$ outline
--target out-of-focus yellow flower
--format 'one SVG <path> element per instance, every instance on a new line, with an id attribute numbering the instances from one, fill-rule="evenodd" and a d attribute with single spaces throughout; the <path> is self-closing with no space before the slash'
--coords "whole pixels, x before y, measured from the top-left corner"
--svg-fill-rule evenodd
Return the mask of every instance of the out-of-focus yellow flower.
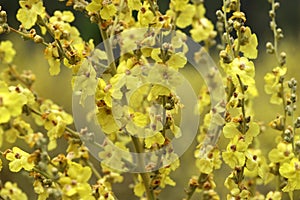
<path id="1" fill-rule="evenodd" d="M 16 52 L 13 47 L 13 45 L 11 41 L 2 41 L 0 44 L 0 63 L 8 64 L 12 62 L 14 57 L 16 53 Z"/>
<path id="2" fill-rule="evenodd" d="M 287 71 L 287 68 L 285 67 L 277 67 L 273 69 L 271 73 L 267 73 L 264 78 L 265 82 L 266 83 L 264 88 L 266 93 L 272 95 L 270 101 L 270 103 L 274 104 L 278 104 L 278 105 L 282 103 L 282 98 L 280 94 L 281 89 L 282 85 L 279 82 L 281 78 L 281 77 L 285 75 Z"/>
<path id="3" fill-rule="evenodd" d="M 206 18 L 202 18 L 192 23 L 193 27 L 190 31 L 191 35 L 192 38 L 197 42 L 199 42 L 207 40 L 209 37 L 217 35 L 216 34 L 215 30 L 214 32 L 214 27 L 211 21 Z"/>
<path id="4" fill-rule="evenodd" d="M 26 200 L 28 199 L 25 193 L 18 187 L 16 183 L 12 183 L 8 181 L 3 185 L 5 186 L 1 188 L 0 192 L 0 196 L 4 199 L 21 200 Z"/>
<path id="5" fill-rule="evenodd" d="M 278 191 L 272 192 L 274 191 L 270 191 L 266 196 L 265 200 L 281 200 L 282 198 L 282 193 Z"/>
<path id="6" fill-rule="evenodd" d="M 23 105 L 27 103 L 27 100 L 26 96 L 21 93 L 19 93 L 16 91 L 9 91 L 9 90 L 5 82 L 1 81 L 0 82 L 0 114 L 1 112 L 0 119 L 0 123 L 4 123 L 8 122 L 11 118 L 11 117 L 15 117 L 21 114 Z"/>
<path id="7" fill-rule="evenodd" d="M 55 11 L 53 16 L 51 17 L 50 17 L 49 21 L 50 23 L 65 22 L 73 22 L 75 18 L 72 12 L 70 11 L 62 11 L 64 12 L 59 11 Z"/>

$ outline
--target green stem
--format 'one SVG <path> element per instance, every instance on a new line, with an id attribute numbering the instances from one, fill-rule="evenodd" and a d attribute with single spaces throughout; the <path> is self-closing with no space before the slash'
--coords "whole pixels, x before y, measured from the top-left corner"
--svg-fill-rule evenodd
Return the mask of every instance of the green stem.
<path id="1" fill-rule="evenodd" d="M 278 52 L 278 37 L 277 30 L 276 32 L 277 26 L 275 16 L 276 11 L 275 6 L 275 0 L 272 0 L 271 5 L 271 10 L 274 14 L 275 15 L 271 17 L 271 22 L 273 26 L 271 28 L 273 33 L 274 39 L 274 53 L 278 64 L 280 65 L 280 58 Z"/>
<path id="2" fill-rule="evenodd" d="M 235 57 L 238 57 L 239 55 L 240 49 L 241 43 L 240 45 L 241 41 L 240 43 L 241 39 L 241 32 L 240 27 L 237 31 L 238 38 L 237 39 L 237 45 L 235 53 Z"/>
<path id="3" fill-rule="evenodd" d="M 198 185 L 192 185 L 194 186 L 190 186 L 190 189 L 187 193 L 187 198 L 186 196 L 185 200 L 190 200 L 194 194 L 198 186 Z M 200 173 L 199 177 L 198 178 L 198 184 L 200 185 L 204 185 L 202 184 L 207 180 L 208 176 L 207 174 Z"/>
<path id="4" fill-rule="evenodd" d="M 245 96 L 245 86 L 242 82 L 239 75 L 237 73 L 237 76 L 241 89 L 243 96 L 241 100 L 242 116 L 243 117 L 242 121 L 243 119 L 242 124 L 242 132 L 243 136 L 245 134 L 247 129 L 246 128 L 246 123 L 247 125 L 246 118 L 245 103 L 244 94 Z"/>
<path id="5" fill-rule="evenodd" d="M 230 39 L 230 34 L 228 29 L 228 25 L 226 12 L 224 12 L 224 26 L 226 34 L 226 39 L 227 43 L 229 46 L 231 54 L 231 56 L 234 56 L 234 53 Z M 227 5 L 226 4 L 226 0 L 223 0 L 223 6 Z"/>
<path id="6" fill-rule="evenodd" d="M 29 36 L 31 34 L 27 34 L 13 28 L 14 27 L 9 27 L 9 29 L 13 32 L 18 34 L 27 39 L 34 40 L 34 38 Z M 43 41 L 43 42 L 40 43 L 44 45 L 44 46 L 48 46 L 48 43 L 47 43 Z"/>
<path id="7" fill-rule="evenodd" d="M 284 119 L 284 124 L 283 124 L 284 126 L 282 131 L 282 135 L 283 137 L 286 127 L 286 121 L 287 117 L 286 106 L 286 102 L 284 90 L 284 80 L 281 80 L 280 83 L 281 84 L 280 87 L 280 93 L 282 101 L 283 109 L 284 117 L 283 121 Z M 283 77 L 281 78 L 280 76 L 280 79 L 283 79 Z"/>
<path id="8" fill-rule="evenodd" d="M 240 0 L 237 0 L 237 11 L 240 12 L 240 9 L 241 5 Z"/>
<path id="9" fill-rule="evenodd" d="M 32 85 L 30 85 L 23 79 L 22 79 L 20 75 L 12 65 L 9 65 L 9 70 L 11 74 L 13 77 L 14 78 L 18 79 L 17 80 L 31 91 L 32 91 L 31 86 Z"/>
<path id="10" fill-rule="evenodd" d="M 69 132 L 74 138 L 80 138 L 80 137 L 78 133 L 78 132 L 75 131 L 68 127 L 65 127 L 65 130 Z M 30 110 L 30 111 L 39 116 L 43 116 L 43 114 L 39 111 L 31 107 L 30 107 L 27 105 Z"/>
<path id="11" fill-rule="evenodd" d="M 148 200 L 156 200 L 155 194 L 154 193 L 150 185 L 150 177 L 149 173 L 145 172 L 143 174 L 143 171 L 140 175 L 142 179 L 144 184 L 147 197 Z M 131 136 L 131 138 L 135 147 L 136 152 L 139 154 L 143 153 L 144 151 L 139 139 L 133 136 Z M 139 166 L 144 166 L 145 164 L 143 159 L 139 156 L 138 157 Z"/>
<path id="12" fill-rule="evenodd" d="M 92 171 L 97 178 L 97 179 L 101 179 L 102 178 L 100 174 L 95 167 L 91 161 L 87 160 L 85 160 L 85 162 L 92 170 Z"/>
<path id="13" fill-rule="evenodd" d="M 36 167 L 34 167 L 33 170 L 34 171 L 40 174 L 46 178 L 52 180 L 54 179 L 50 176 L 50 175 L 45 172 L 41 170 Z"/>
<path id="14" fill-rule="evenodd" d="M 155 17 L 156 15 L 156 11 L 158 10 L 157 3 L 155 0 L 148 0 L 148 1 L 150 5 L 150 9 L 152 12 Z"/>
<path id="15" fill-rule="evenodd" d="M 113 75 L 117 73 L 116 66 L 114 59 L 114 57 L 111 43 L 110 39 L 107 34 L 106 30 L 104 30 L 101 26 L 102 21 L 100 18 L 100 23 L 98 23 L 98 27 L 100 31 L 101 36 L 103 41 L 105 50 L 107 54 L 108 61 L 109 67 L 110 65 L 111 74 Z"/>

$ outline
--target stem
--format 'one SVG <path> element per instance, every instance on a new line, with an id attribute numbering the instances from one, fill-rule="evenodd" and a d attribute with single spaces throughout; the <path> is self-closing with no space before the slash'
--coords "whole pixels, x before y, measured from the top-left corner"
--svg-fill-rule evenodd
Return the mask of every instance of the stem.
<path id="1" fill-rule="evenodd" d="M 68 127 L 65 127 L 65 130 L 69 132 L 74 138 L 80 138 L 79 134 L 75 131 Z M 30 107 L 27 105 L 30 110 L 30 111 L 39 116 L 43 116 L 43 114 L 39 111 L 31 107 Z"/>
<path id="2" fill-rule="evenodd" d="M 150 185 L 150 177 L 149 173 L 145 172 L 146 173 L 140 173 L 140 175 L 142 178 L 144 184 L 147 197 L 148 200 L 156 200 L 156 198 L 154 193 Z M 131 136 L 131 138 L 135 147 L 136 151 L 139 154 L 144 152 L 142 151 L 144 151 L 142 147 L 139 139 L 133 136 Z M 139 155 L 138 157 L 138 161 L 140 166 L 144 166 L 144 162 L 142 158 Z"/>
<path id="3" fill-rule="evenodd" d="M 190 200 L 194 194 L 198 186 L 199 185 L 192 185 L 194 186 L 190 186 L 190 191 L 187 192 L 187 195 L 186 200 Z M 201 185 L 207 180 L 208 175 L 206 174 L 200 173 L 199 177 L 198 178 L 198 184 Z"/>
<path id="4" fill-rule="evenodd" d="M 115 15 L 115 18 L 112 26 L 111 31 L 110 37 L 113 37 L 115 29 L 119 21 L 119 17 L 121 13 L 121 9 L 123 8 L 124 4 L 124 0 L 120 0 L 119 7 L 119 9 L 117 15 Z"/>
<path id="5" fill-rule="evenodd" d="M 284 85 L 283 81 L 284 83 L 283 77 L 279 79 L 282 79 L 280 83 L 281 84 L 280 89 L 280 93 L 282 100 L 283 109 L 284 117 L 284 127 L 282 131 L 283 131 L 282 134 L 283 136 L 284 134 L 284 132 L 286 128 L 286 121 L 287 117 L 286 106 L 286 101 L 284 91 Z"/>
<path id="6" fill-rule="evenodd" d="M 278 37 L 276 29 L 277 25 L 276 26 L 275 11 L 275 0 L 272 0 L 271 5 L 271 10 L 274 14 L 275 15 L 271 18 L 271 22 L 273 25 L 271 28 L 273 32 L 274 38 L 274 53 L 278 64 L 280 64 L 280 59 L 278 53 Z"/>
<path id="7" fill-rule="evenodd" d="M 237 0 L 237 11 L 240 12 L 240 9 L 241 5 L 240 0 Z"/>
<path id="8" fill-rule="evenodd" d="M 237 39 L 238 43 L 237 41 L 237 47 L 235 53 L 235 57 L 238 57 L 240 50 L 240 45 L 241 47 L 240 43 L 241 37 L 241 32 L 240 27 L 237 31 L 238 38 Z"/>
<path id="9" fill-rule="evenodd" d="M 117 73 L 116 66 L 114 59 L 114 57 L 111 42 L 109 37 L 108 36 L 106 31 L 101 27 L 102 22 L 101 18 L 99 24 L 98 22 L 98 27 L 100 31 L 101 36 L 104 44 L 105 50 L 107 54 L 108 62 L 109 65 L 111 70 L 111 74 L 113 75 Z"/>
<path id="10" fill-rule="evenodd" d="M 155 17 L 156 15 L 156 11 L 158 10 L 157 3 L 155 0 L 148 0 L 148 1 L 150 5 L 150 9 L 154 15 Z"/>
<path id="11" fill-rule="evenodd" d="M 9 69 L 14 78 L 18 79 L 17 80 L 31 91 L 32 91 L 31 86 L 32 85 L 30 85 L 23 79 L 22 79 L 20 75 L 15 69 L 12 65 L 9 65 Z"/>
<path id="12" fill-rule="evenodd" d="M 91 161 L 87 160 L 85 160 L 85 162 L 92 170 L 95 176 L 99 179 L 101 179 L 102 178 L 100 174 L 95 167 Z"/>
<path id="13" fill-rule="evenodd" d="M 29 36 L 31 34 L 27 34 L 13 28 L 14 27 L 9 27 L 9 29 L 13 32 L 18 34 L 27 39 L 34 40 L 34 38 Z M 44 45 L 44 46 L 48 46 L 48 43 L 47 43 L 43 41 L 43 42 L 40 43 Z"/>
<path id="14" fill-rule="evenodd" d="M 244 135 L 246 132 L 246 116 L 245 105 L 245 101 L 244 97 L 245 91 L 244 85 L 241 80 L 239 75 L 237 73 L 237 76 L 241 89 L 243 96 L 242 100 L 241 98 L 242 103 L 241 101 L 242 115 L 243 119 L 242 124 L 242 134 Z"/>
<path id="15" fill-rule="evenodd" d="M 229 46 L 231 54 L 231 56 L 234 56 L 234 53 L 230 39 L 230 35 L 228 29 L 228 25 L 226 11 L 224 13 L 224 26 L 226 34 L 226 37 L 227 43 Z M 223 0 L 223 6 L 227 5 L 226 4 L 226 0 Z"/>
<path id="16" fill-rule="evenodd" d="M 36 167 L 34 167 L 33 170 L 34 171 L 40 174 L 46 178 L 52 180 L 54 179 L 50 176 L 50 175 L 45 172 L 41 170 Z"/>

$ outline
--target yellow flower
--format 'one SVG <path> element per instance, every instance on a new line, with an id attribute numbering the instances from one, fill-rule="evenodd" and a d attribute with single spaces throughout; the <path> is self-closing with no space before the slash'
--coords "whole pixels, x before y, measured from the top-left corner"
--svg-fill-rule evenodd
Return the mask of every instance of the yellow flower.
<path id="1" fill-rule="evenodd" d="M 53 150 L 56 146 L 56 139 L 62 136 L 65 130 L 66 125 L 73 123 L 73 119 L 71 115 L 65 112 L 62 108 L 55 104 L 50 100 L 46 100 L 41 104 L 40 109 L 41 114 L 42 112 L 42 117 L 40 116 L 34 115 L 35 120 L 36 124 L 43 126 L 44 126 L 47 131 L 48 131 L 47 134 L 50 140 L 48 147 L 49 150 Z"/>
<path id="2" fill-rule="evenodd" d="M 292 158 L 294 157 L 293 149 L 292 144 L 288 143 L 281 142 L 279 143 L 278 143 L 277 147 L 273 149 L 269 152 L 268 156 L 271 162 L 276 163 L 283 163 L 287 162 Z"/>
<path id="3" fill-rule="evenodd" d="M 299 158 L 294 158 L 288 163 L 282 163 L 284 164 L 280 166 L 279 171 L 282 176 L 288 179 L 288 182 L 286 186 L 282 189 L 284 192 L 288 192 L 300 189 L 300 161 L 297 159 Z"/>
<path id="4" fill-rule="evenodd" d="M 146 1 L 144 1 L 144 3 L 142 7 L 139 11 L 137 16 L 138 20 L 138 24 L 139 23 L 141 27 L 147 27 L 150 23 L 154 22 L 155 18 L 155 17 L 152 11 L 149 9 L 150 7 L 149 3 Z"/>
<path id="5" fill-rule="evenodd" d="M 266 199 L 264 200 L 281 200 L 282 198 L 282 193 L 278 191 L 272 192 L 274 191 L 271 191 L 269 192 L 268 193 L 266 196 Z"/>
<path id="6" fill-rule="evenodd" d="M 233 60 L 230 64 L 225 64 L 221 62 L 221 65 L 229 76 L 231 76 L 233 83 L 237 88 L 240 93 L 241 93 L 241 88 L 237 76 L 238 74 L 243 84 L 248 86 L 248 88 L 247 92 L 253 97 L 257 96 L 258 94 L 257 90 L 255 86 L 255 79 L 254 81 L 255 70 L 253 62 L 248 60 L 248 58 L 244 57 L 238 57 Z"/>
<path id="7" fill-rule="evenodd" d="M 1 112 L 0 119 L 0 123 L 4 123 L 8 122 L 11 118 L 11 117 L 15 117 L 20 115 L 22 113 L 22 109 L 23 105 L 27 103 L 27 99 L 26 96 L 21 93 L 19 93 L 16 91 L 9 91 L 9 90 L 5 82 L 1 81 L 0 82 L 0 114 Z"/>
<path id="8" fill-rule="evenodd" d="M 172 54 L 171 56 L 166 63 L 168 66 L 174 68 L 176 70 L 180 69 L 178 68 L 183 68 L 187 62 L 187 59 L 183 53 L 179 52 L 179 53 Z"/>
<path id="9" fill-rule="evenodd" d="M 165 140 L 164 136 L 159 132 L 157 133 L 153 136 L 147 137 L 145 139 L 145 146 L 146 148 L 150 148 L 154 145 L 156 144 L 160 145 L 164 144 Z"/>
<path id="10" fill-rule="evenodd" d="M 264 88 L 266 93 L 272 95 L 270 101 L 270 103 L 280 105 L 278 104 L 282 104 L 282 98 L 280 94 L 281 90 L 281 83 L 279 83 L 281 77 L 285 75 L 287 71 L 287 68 L 285 67 L 277 67 L 273 69 L 271 73 L 267 73 L 264 78 L 265 82 L 266 83 Z"/>
<path id="11" fill-rule="evenodd" d="M 51 17 L 50 17 L 49 21 L 50 23 L 65 22 L 73 22 L 75 18 L 72 12 L 70 11 L 62 11 L 64 12 L 59 11 L 55 11 L 53 16 Z"/>
<path id="12" fill-rule="evenodd" d="M 8 64 L 12 62 L 14 57 L 16 53 L 16 51 L 14 50 L 12 42 L 7 40 L 8 41 L 2 41 L 0 44 L 0 62 L 6 64 Z"/>
<path id="13" fill-rule="evenodd" d="M 142 197 L 145 191 L 145 187 L 142 181 L 142 179 L 140 175 L 138 175 L 138 180 L 139 182 L 135 184 L 134 189 L 134 194 L 139 197 Z"/>
<path id="14" fill-rule="evenodd" d="M 142 4 L 140 0 L 128 0 L 128 7 L 132 10 L 139 10 L 142 6 Z"/>
<path id="15" fill-rule="evenodd" d="M 176 26 L 178 26 L 180 28 L 185 28 L 190 25 L 192 24 L 193 17 L 195 14 L 195 6 L 190 4 L 186 4 L 188 5 L 185 5 L 181 11 L 181 13 L 180 11 L 176 20 Z"/>
<path id="16" fill-rule="evenodd" d="M 199 42 L 207 40 L 209 37 L 217 35 L 216 34 L 215 30 L 214 32 L 214 27 L 211 21 L 204 17 L 198 20 L 193 22 L 192 24 L 193 28 L 190 30 L 191 36 L 196 42 Z"/>
<path id="17" fill-rule="evenodd" d="M 58 75 L 60 71 L 60 64 L 61 64 L 60 60 L 60 56 L 58 48 L 55 43 L 50 43 L 46 48 L 44 52 L 44 55 L 47 60 L 50 67 L 49 69 L 50 75 Z"/>
<path id="18" fill-rule="evenodd" d="M 106 5 L 101 9 L 100 14 L 101 18 L 105 20 L 113 19 L 111 18 L 116 14 L 117 10 L 115 6 L 116 5 L 111 4 L 107 4 L 109 5 Z"/>
<path id="19" fill-rule="evenodd" d="M 256 34 L 252 34 L 251 31 L 252 30 L 248 27 L 247 27 L 242 31 L 240 41 L 240 51 L 243 52 L 244 56 L 250 59 L 254 59 L 256 58 L 258 53 L 257 49 L 258 43 Z M 238 40 L 237 38 L 234 42 L 235 47 L 239 46 L 238 45 Z"/>
<path id="20" fill-rule="evenodd" d="M 233 169 L 237 166 L 243 166 L 245 163 L 246 159 L 245 152 L 248 146 L 248 145 L 243 138 L 238 135 L 236 135 L 230 142 L 227 146 L 227 147 L 226 151 L 222 153 L 222 157 L 223 157 L 225 163 L 227 164 Z"/>
<path id="21" fill-rule="evenodd" d="M 5 199 L 18 200 L 26 200 L 28 199 L 25 193 L 18 187 L 16 183 L 12 183 L 8 181 L 4 185 L 4 187 L 1 187 L 0 194 L 1 198 Z"/>
<path id="22" fill-rule="evenodd" d="M 90 3 L 86 6 L 86 10 L 89 12 L 95 12 L 100 11 L 100 10 L 102 7 L 102 1 L 104 0 L 92 0 L 91 3 Z"/>
<path id="23" fill-rule="evenodd" d="M 39 0 L 20 0 L 19 3 L 21 7 L 18 11 L 16 16 L 19 21 L 21 22 L 25 29 L 29 29 L 33 26 L 34 26 L 37 20 L 37 16 L 40 15 L 42 18 L 45 14 L 45 7 L 43 6 L 43 2 Z"/>
<path id="24" fill-rule="evenodd" d="M 6 159 L 10 161 L 9 166 L 10 171 L 14 172 L 18 172 L 19 171 L 23 168 L 28 171 L 32 170 L 34 166 L 34 163 L 28 161 L 30 154 L 24 151 L 17 147 L 13 147 L 12 151 L 10 151 L 5 155 Z"/>
<path id="25" fill-rule="evenodd" d="M 222 162 L 220 158 L 221 157 L 220 152 L 217 148 L 215 148 L 209 152 L 203 157 L 201 157 L 199 158 L 199 153 L 197 150 L 195 153 L 195 157 L 198 158 L 196 161 L 196 165 L 198 169 L 199 169 L 201 173 L 207 174 L 211 174 L 212 173 L 214 169 L 219 169 L 221 166 Z"/>
<path id="26" fill-rule="evenodd" d="M 94 198 L 92 195 L 92 189 L 89 184 L 88 181 L 90 178 L 92 174 L 92 172 L 90 168 L 86 166 L 84 167 L 77 163 L 73 162 L 69 162 L 68 164 L 68 168 L 65 176 L 61 176 L 59 180 L 57 181 L 61 184 L 63 195 L 63 199 L 66 198 L 73 198 L 77 196 L 75 195 L 78 195 L 80 199 L 94 200 Z"/>

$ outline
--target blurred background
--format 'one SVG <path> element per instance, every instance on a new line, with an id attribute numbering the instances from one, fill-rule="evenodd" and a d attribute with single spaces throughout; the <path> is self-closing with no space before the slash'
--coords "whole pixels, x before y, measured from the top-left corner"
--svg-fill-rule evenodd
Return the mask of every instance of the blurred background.
<path id="1" fill-rule="evenodd" d="M 43 46 L 37 45 L 30 41 L 23 41 L 19 36 L 12 33 L 8 35 L 1 35 L 0 40 L 11 39 L 14 43 L 14 47 L 17 52 L 14 63 L 17 65 L 19 70 L 28 69 L 32 70 L 37 77 L 35 88 L 39 95 L 43 97 L 52 99 L 70 113 L 72 113 L 72 91 L 70 82 L 71 78 L 71 71 L 62 66 L 62 71 L 58 76 L 50 77 L 48 70 L 48 65 L 43 56 Z M 276 106 L 269 104 L 269 96 L 265 94 L 263 77 L 266 73 L 272 70 L 276 66 L 275 57 L 265 54 L 265 43 L 273 40 L 271 32 L 269 28 L 269 20 L 268 11 L 270 7 L 267 0 L 245 0 L 241 2 L 242 4 L 242 11 L 245 12 L 247 19 L 246 25 L 250 26 L 253 32 L 257 34 L 259 42 L 259 55 L 258 59 L 254 61 L 256 68 L 256 78 L 259 95 L 255 101 L 254 107 L 256 111 L 256 120 L 262 123 L 267 124 L 276 117 L 277 113 L 282 113 L 281 106 Z M 287 55 L 288 78 L 294 77 L 300 81 L 299 65 L 300 23 L 300 0 L 290 0 L 288 1 L 280 1 L 281 6 L 277 13 L 277 20 L 278 24 L 283 30 L 285 36 L 284 40 L 279 44 L 280 51 L 286 51 Z M 185 195 L 184 190 L 187 186 L 188 181 L 192 175 L 197 175 L 197 171 L 194 166 L 193 150 L 197 144 L 194 142 L 182 158 L 180 167 L 172 176 L 177 183 L 176 188 L 168 187 L 164 189 L 160 197 L 165 200 L 174 199 L 182 199 Z M 96 45 L 101 42 L 100 34 L 96 25 L 90 23 L 89 19 L 84 16 L 80 13 L 75 11 L 76 19 L 73 24 L 77 27 L 86 41 L 92 37 Z M 0 0 L 0 4 L 3 10 L 6 10 L 8 14 L 8 21 L 11 26 L 16 28 L 20 25 L 15 16 L 19 7 L 17 0 Z M 19 174 L 8 173 L 5 169 L 0 175 L 2 181 L 8 180 L 17 181 L 22 189 L 29 194 L 29 199 L 36 199 L 31 186 L 28 183 L 32 180 L 20 181 L 23 175 Z M 120 200 L 127 199 L 134 200 L 132 189 L 127 186 L 131 184 L 130 173 L 124 183 L 115 185 L 114 187 L 117 196 Z M 230 170 L 224 164 L 222 169 L 216 171 L 215 175 L 217 183 L 217 190 L 223 200 L 228 190 L 222 185 Z M 267 127 L 265 132 L 259 136 L 260 141 L 260 146 L 266 151 L 274 147 L 274 143 L 273 138 L 279 134 Z M 206 16 L 214 22 L 216 21 L 215 11 L 221 8 L 222 0 L 217 1 L 207 0 L 205 3 L 207 10 Z M 70 9 L 61 2 L 54 0 L 43 0 L 48 13 L 52 14 L 56 10 L 63 10 Z M 164 13 L 168 6 L 170 0 L 158 0 L 161 11 Z M 218 57 L 216 53 L 211 53 L 216 64 L 218 64 Z M 262 187 L 261 193 L 273 188 L 268 188 Z M 226 140 L 222 137 L 220 145 L 223 149 L 222 143 Z M 195 195 L 193 199 L 199 199 L 199 196 Z M 64 142 L 61 147 L 65 147 Z M 0 64 L 1 68 L 5 67 Z"/>

